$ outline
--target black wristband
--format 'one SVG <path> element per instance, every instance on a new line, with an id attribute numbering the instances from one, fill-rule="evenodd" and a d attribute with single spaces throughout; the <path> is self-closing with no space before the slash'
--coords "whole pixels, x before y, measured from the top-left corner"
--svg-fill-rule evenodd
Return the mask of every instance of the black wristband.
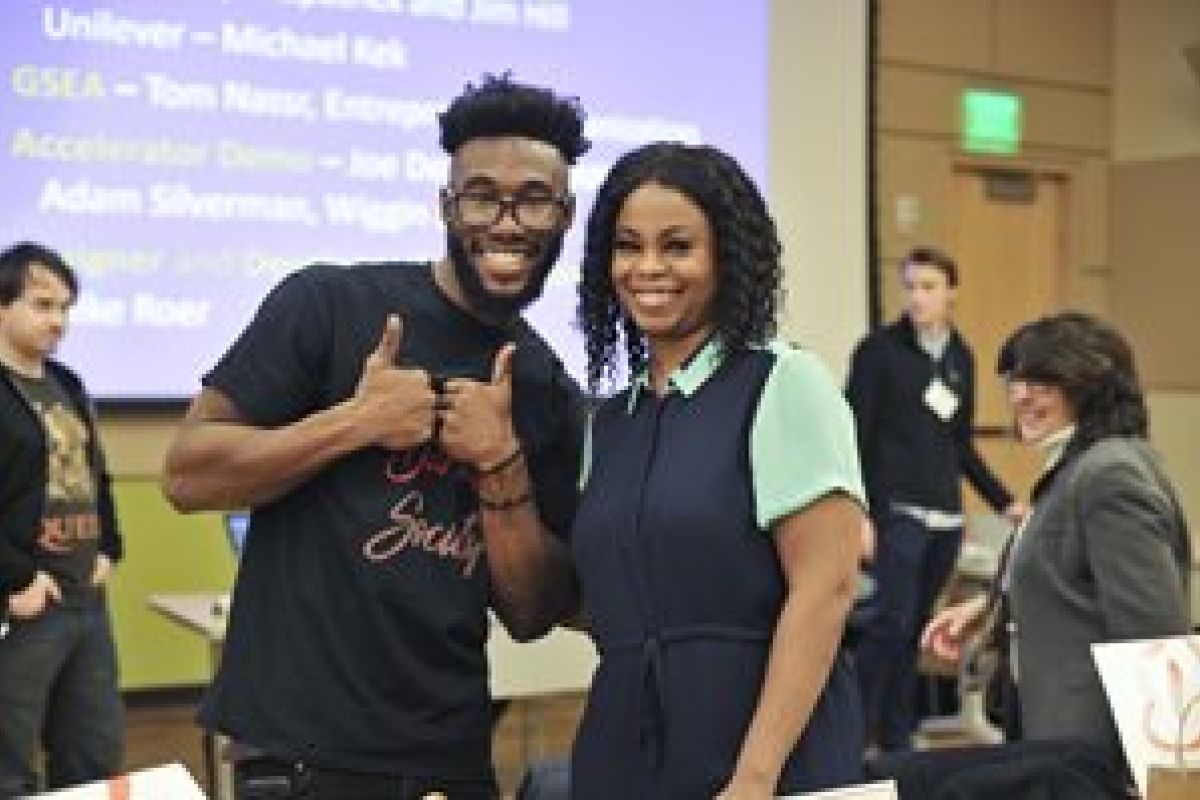
<path id="1" fill-rule="evenodd" d="M 517 462 L 523 455 L 523 447 L 518 443 L 512 452 L 503 459 L 495 464 L 485 467 L 481 467 L 476 470 L 479 475 L 492 475 L 500 472 Z"/>
<path id="2" fill-rule="evenodd" d="M 522 505 L 528 502 L 532 499 L 532 492 L 528 489 L 521 493 L 511 498 L 500 500 L 492 500 L 479 495 L 479 505 L 483 508 L 490 510 L 508 510 Z"/>

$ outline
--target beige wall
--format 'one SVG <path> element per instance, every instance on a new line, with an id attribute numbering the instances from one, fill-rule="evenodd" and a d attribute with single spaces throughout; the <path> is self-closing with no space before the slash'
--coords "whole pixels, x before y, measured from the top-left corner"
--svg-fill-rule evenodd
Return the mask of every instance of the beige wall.
<path id="1" fill-rule="evenodd" d="M 1200 544 L 1200 460 L 1197 455 L 1200 436 L 1196 432 L 1200 419 L 1200 399 L 1193 393 L 1159 391 L 1150 393 L 1149 404 L 1152 438 L 1181 494 L 1181 499 L 1193 529 L 1193 538 Z M 1200 564 L 1200 553 L 1196 553 L 1197 561 Z"/>
<path id="2" fill-rule="evenodd" d="M 1067 284 L 1071 305 L 1103 312 L 1108 292 L 1107 241 L 1107 167 L 1111 134 L 1112 15 L 1109 0 L 880 0 L 879 191 L 881 262 L 877 266 L 884 291 L 884 316 L 893 317 L 900 305 L 894 266 L 906 250 L 919 243 L 948 244 L 952 217 L 951 176 L 954 165 L 998 164 L 1063 175 L 1073 189 L 1068 209 Z M 990 88 L 1018 93 L 1024 100 L 1023 150 L 1018 157 L 986 159 L 964 154 L 959 146 L 958 111 L 961 92 L 968 88 Z"/>
<path id="3" fill-rule="evenodd" d="M 157 479 L 160 474 L 162 462 L 170 437 L 181 414 L 133 412 L 102 412 L 101 417 L 101 433 L 109 463 L 110 471 L 119 479 Z"/>
<path id="4" fill-rule="evenodd" d="M 1200 79 L 1190 71 L 1180 51 L 1185 44 L 1200 41 L 1200 2 L 1189 0 L 1116 0 L 1111 234 L 1114 278 L 1113 314 L 1118 323 L 1132 335 L 1149 389 L 1153 437 L 1182 493 L 1200 552 L 1200 547 L 1200 473 L 1200 360 L 1195 355 L 1200 336 L 1200 317 L 1196 312 L 1196 298 L 1200 296 L 1200 227 L 1196 222 L 1200 199 Z M 1200 580 L 1196 581 L 1194 596 L 1200 601 Z"/>
<path id="5" fill-rule="evenodd" d="M 1184 45 L 1200 42 L 1200 3 L 1195 0 L 1115 0 L 1115 53 L 1113 158 L 1118 161 L 1157 159 L 1200 154 L 1200 78 L 1190 71 L 1182 54 Z"/>
<path id="6" fill-rule="evenodd" d="M 1200 333 L 1194 298 L 1200 295 L 1200 228 L 1195 222 L 1200 201 L 1200 77 L 1191 72 L 1182 53 L 1183 46 L 1200 41 L 1200 3 L 1195 0 L 1118 0 L 1116 7 L 1113 182 L 1114 190 L 1110 228 L 1114 268 L 1114 316 L 1131 334 L 1142 357 L 1146 384 L 1160 390 L 1200 392 L 1200 360 L 1195 358 L 1195 345 Z"/>
<path id="7" fill-rule="evenodd" d="M 1138 352 L 1143 380 L 1152 389 L 1196 392 L 1200 387 L 1200 360 L 1196 356 L 1196 345 L 1200 338 L 1200 317 L 1195 313 L 1200 292 L 1200 161 L 1200 155 L 1118 162 L 1112 164 L 1111 247 L 1113 266 L 1113 317 L 1129 335 Z M 1196 103 L 1200 107 L 1200 86 L 1198 82 Z"/>
<path id="8" fill-rule="evenodd" d="M 1141 355 L 1145 380 L 1151 388 L 1200 392 L 1200 360 L 1195 358 L 1195 345 L 1200 333 L 1194 298 L 1200 295 L 1200 228 L 1195 222 L 1200 201 L 1200 78 L 1190 70 L 1182 52 L 1184 45 L 1200 42 L 1200 3 L 1195 0 L 1117 0 L 1116 8 L 1112 183 L 1114 188 L 1110 227 L 1114 275 L 1113 316 L 1130 332 Z"/>
<path id="9" fill-rule="evenodd" d="M 770 62 L 769 198 L 784 246 L 786 296 L 780 334 L 814 349 L 838 373 L 867 326 L 866 123 L 866 43 L 868 19 L 865 0 L 775 0 L 771 3 Z"/>

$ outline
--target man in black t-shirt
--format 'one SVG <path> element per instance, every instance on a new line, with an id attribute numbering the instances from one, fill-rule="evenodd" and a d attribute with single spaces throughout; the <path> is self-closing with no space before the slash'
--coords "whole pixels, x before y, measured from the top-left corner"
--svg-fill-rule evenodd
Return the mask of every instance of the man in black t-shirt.
<path id="1" fill-rule="evenodd" d="M 58 254 L 37 244 L 21 243 L 0 252 L 0 799 L 38 792 L 35 764 L 40 745 L 45 754 L 45 782 L 50 790 L 107 777 L 121 771 L 124 730 L 123 711 L 118 689 L 116 653 L 103 588 L 123 549 L 90 401 L 78 376 L 50 357 L 65 332 L 68 312 L 79 291 L 75 274 Z"/>
<path id="2" fill-rule="evenodd" d="M 489 605 L 517 639 L 538 637 L 577 603 L 563 542 L 574 513 L 583 416 L 580 392 L 546 345 L 518 315 L 538 295 L 575 211 L 567 169 L 587 148 L 579 105 L 545 90 L 490 76 L 455 99 L 439 119 L 451 173 L 439 200 L 447 231 L 447 253 L 434 264 L 315 265 L 288 276 L 265 299 L 253 321 L 205 379 L 166 458 L 164 491 L 179 510 L 254 508 L 242 555 L 221 667 L 201 710 L 202 722 L 260 753 L 237 764 L 238 796 L 249 797 L 256 787 L 288 787 L 277 797 L 404 798 L 440 791 L 456 799 L 495 796 L 485 653 Z"/>

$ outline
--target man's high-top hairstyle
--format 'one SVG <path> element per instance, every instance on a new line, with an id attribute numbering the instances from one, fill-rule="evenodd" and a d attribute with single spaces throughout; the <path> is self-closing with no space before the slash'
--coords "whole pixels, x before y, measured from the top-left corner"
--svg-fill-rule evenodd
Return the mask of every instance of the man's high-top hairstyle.
<path id="1" fill-rule="evenodd" d="M 517 136 L 548 143 L 557 149 L 567 164 L 572 165 L 589 149 L 591 142 L 583 136 L 585 115 L 576 97 L 560 97 L 548 89 L 514 82 L 509 72 L 498 75 L 485 74 L 478 85 L 467 84 L 462 94 L 454 99 L 446 110 L 438 115 L 441 132 L 440 143 L 446 154 L 453 155 L 465 142 L 484 137 Z"/>
<path id="2" fill-rule="evenodd" d="M 23 294 L 30 269 L 34 264 L 42 266 L 58 277 L 68 288 L 73 300 L 78 294 L 78 280 L 73 270 L 58 253 L 42 245 L 31 242 L 21 242 L 11 246 L 0 252 L 0 305 L 8 306 Z"/>

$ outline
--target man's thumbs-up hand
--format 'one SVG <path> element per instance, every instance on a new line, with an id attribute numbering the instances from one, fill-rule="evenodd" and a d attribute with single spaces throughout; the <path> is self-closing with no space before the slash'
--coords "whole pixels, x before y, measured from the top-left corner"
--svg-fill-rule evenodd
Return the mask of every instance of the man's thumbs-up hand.
<path id="1" fill-rule="evenodd" d="M 441 420 L 439 441 L 444 451 L 454 459 L 484 470 L 502 461 L 513 453 L 517 446 L 517 440 L 512 421 L 512 396 L 513 368 L 516 346 L 510 342 L 501 347 L 494 358 L 491 381 L 485 382 L 464 378 L 452 379 L 446 382 L 443 395 L 438 401 Z"/>
<path id="2" fill-rule="evenodd" d="M 430 439 L 433 433 L 435 397 L 427 371 L 417 368 L 403 368 L 396 365 L 404 334 L 400 316 L 393 314 L 387 317 L 380 339 L 374 349 L 366 356 L 353 400 L 357 425 L 367 443 L 398 450 L 410 448 Z"/>
<path id="3" fill-rule="evenodd" d="M 516 351 L 516 344 L 508 343 L 500 348 L 493 361 L 493 367 L 491 385 L 498 390 L 506 393 L 511 404 L 512 369 Z"/>
<path id="4" fill-rule="evenodd" d="M 399 315 L 391 314 L 386 318 L 383 332 L 375 348 L 368 356 L 365 363 L 365 369 L 383 369 L 395 366 L 401 343 L 403 331 L 403 324 Z"/>

